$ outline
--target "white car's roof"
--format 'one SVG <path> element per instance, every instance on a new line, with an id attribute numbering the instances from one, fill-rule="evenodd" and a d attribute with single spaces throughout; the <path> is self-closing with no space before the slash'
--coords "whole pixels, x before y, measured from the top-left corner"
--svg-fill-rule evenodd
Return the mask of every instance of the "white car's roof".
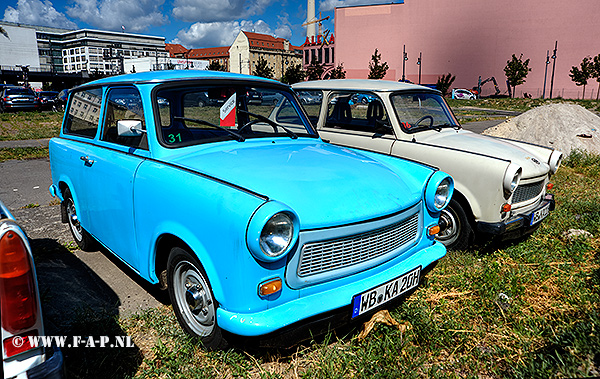
<path id="1" fill-rule="evenodd" d="M 429 91 L 438 92 L 437 90 L 428 87 L 407 83 L 384 80 L 362 79 L 335 79 L 331 80 L 324 80 L 300 82 L 292 85 L 295 90 L 326 89 L 335 90 L 359 90 L 382 91 L 388 92 L 393 91 L 421 91 L 425 90 Z"/>

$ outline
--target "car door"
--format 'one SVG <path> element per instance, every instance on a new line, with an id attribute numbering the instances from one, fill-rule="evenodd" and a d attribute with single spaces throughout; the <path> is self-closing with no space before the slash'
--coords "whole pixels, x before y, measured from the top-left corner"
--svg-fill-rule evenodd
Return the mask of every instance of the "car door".
<path id="1" fill-rule="evenodd" d="M 328 99 L 324 99 L 327 108 L 320 111 L 319 134 L 322 139 L 334 144 L 362 149 L 386 154 L 390 154 L 395 139 L 393 130 L 382 100 L 370 93 L 356 92 L 337 92 L 330 95 Z"/>
<path id="2" fill-rule="evenodd" d="M 85 182 L 89 185 L 83 193 L 89 214 L 89 231 L 100 241 L 114 253 L 133 268 L 137 268 L 138 260 L 136 253 L 133 202 L 133 189 L 136 170 L 148 155 L 148 146 L 146 133 L 133 137 L 119 136 L 117 129 L 117 122 L 123 120 L 140 120 L 144 132 L 146 123 L 140 93 L 134 86 L 119 87 L 109 88 L 105 93 L 105 100 L 101 125 L 102 127 L 98 143 L 90 148 L 88 162 L 84 175 L 94 179 Z"/>

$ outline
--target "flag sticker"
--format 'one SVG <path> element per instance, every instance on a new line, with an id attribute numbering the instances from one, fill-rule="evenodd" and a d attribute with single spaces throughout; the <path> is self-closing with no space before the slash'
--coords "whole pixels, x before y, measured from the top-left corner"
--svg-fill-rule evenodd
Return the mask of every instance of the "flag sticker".
<path id="1" fill-rule="evenodd" d="M 235 127 L 236 101 L 236 93 L 234 93 L 223 105 L 220 109 L 220 126 L 225 127 Z"/>

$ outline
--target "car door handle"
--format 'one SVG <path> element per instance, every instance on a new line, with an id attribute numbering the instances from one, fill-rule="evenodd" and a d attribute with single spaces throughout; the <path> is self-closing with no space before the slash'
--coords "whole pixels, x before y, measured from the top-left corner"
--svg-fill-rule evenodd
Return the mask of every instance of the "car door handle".
<path id="1" fill-rule="evenodd" d="M 95 160 L 90 159 L 89 156 L 81 156 L 80 159 L 85 162 L 84 163 L 86 166 L 91 167 L 93 165 L 94 161 Z"/>

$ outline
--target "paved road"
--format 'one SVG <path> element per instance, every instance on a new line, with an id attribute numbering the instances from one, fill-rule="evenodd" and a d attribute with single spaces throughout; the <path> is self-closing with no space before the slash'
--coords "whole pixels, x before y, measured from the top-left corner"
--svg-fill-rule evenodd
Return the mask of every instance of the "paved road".
<path id="1" fill-rule="evenodd" d="M 51 335 L 65 331 L 80 312 L 90 311 L 97 315 L 119 315 L 125 317 L 135 312 L 160 305 L 165 296 L 156 288 L 147 284 L 130 269 L 106 251 L 84 252 L 76 249 L 67 225 L 61 222 L 60 207 L 49 194 L 48 188 L 51 183 L 50 166 L 48 159 L 39 160 L 13 161 L 0 162 L 0 197 L 27 233 L 34 249 L 37 272 L 42 295 L 44 316 L 47 327 L 47 334 Z M 26 207 L 31 204 L 40 204 L 35 207 Z"/>

